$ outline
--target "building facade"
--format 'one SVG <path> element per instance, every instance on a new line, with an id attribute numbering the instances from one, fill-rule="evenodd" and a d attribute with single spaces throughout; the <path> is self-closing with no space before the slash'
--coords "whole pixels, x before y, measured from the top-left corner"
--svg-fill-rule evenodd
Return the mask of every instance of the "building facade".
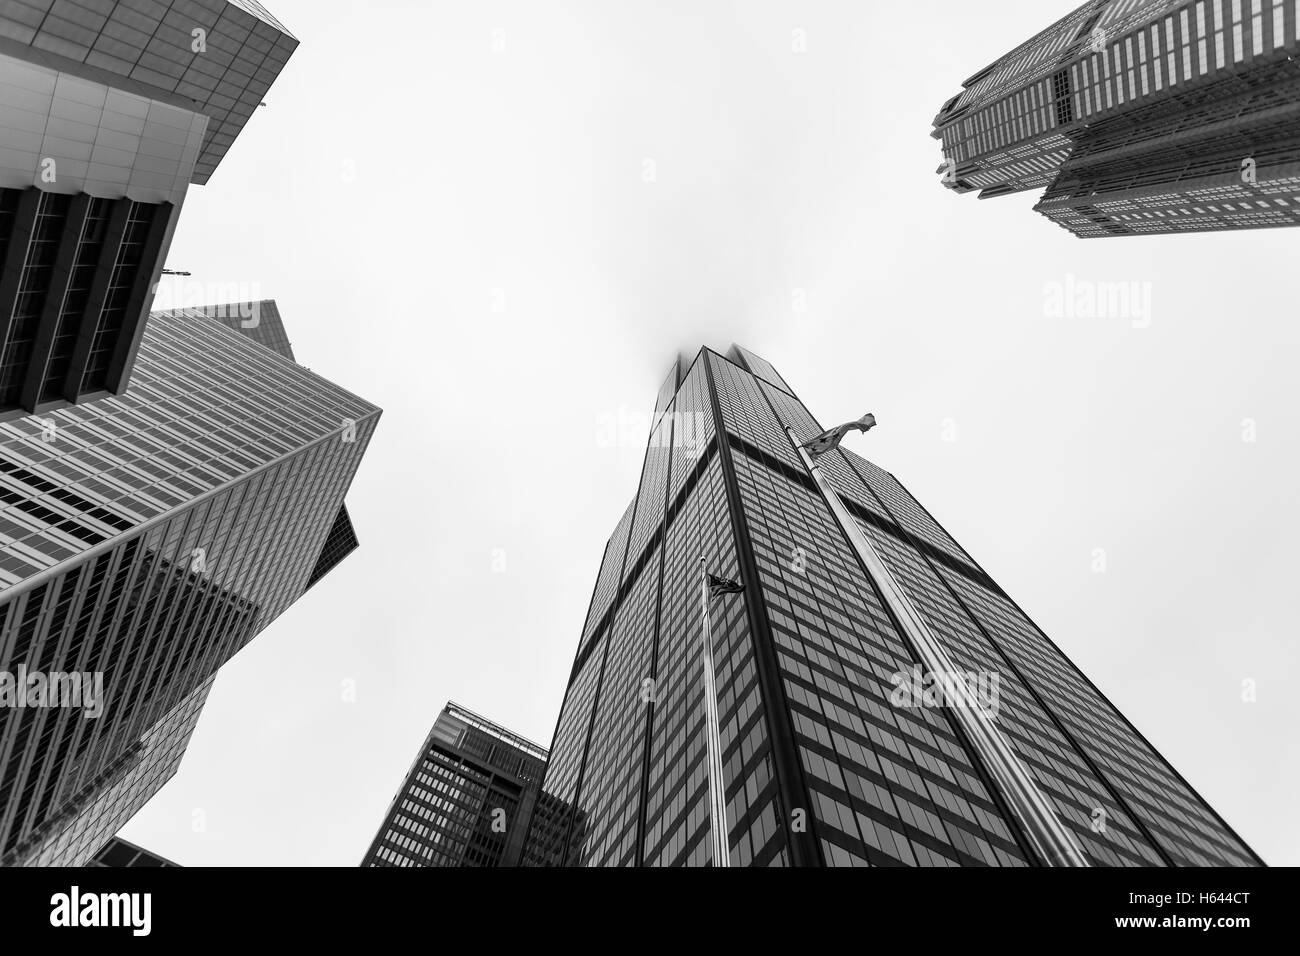
<path id="1" fill-rule="evenodd" d="M 823 430 L 770 363 L 736 346 L 725 356 L 704 348 L 691 362 L 677 362 L 659 394 L 639 490 L 609 540 L 578 646 L 527 848 L 530 863 L 555 866 L 711 865 L 701 628 L 701 557 L 710 573 L 743 584 L 744 594 L 720 597 L 710 605 L 730 866 L 1029 866 L 1045 864 L 955 714 L 920 691 L 922 658 L 814 482 L 786 429 L 806 441 Z M 893 476 L 848 451 L 837 449 L 817 461 L 850 514 L 961 673 L 986 677 L 995 690 L 996 724 L 1091 864 L 1121 866 L 1259 865 L 1255 855 Z"/>
<path id="2" fill-rule="evenodd" d="M 124 395 L 0 425 L 0 674 L 82 674 L 102 677 L 101 713 L 90 720 L 75 706 L 0 707 L 0 864 L 65 859 L 50 853 L 51 841 L 91 854 L 117 829 L 84 839 L 62 833 L 99 825 L 77 810 L 113 789 L 109 803 L 133 805 L 123 823 L 170 773 L 157 772 L 185 748 L 164 746 L 189 735 L 193 704 L 219 668 L 303 594 L 327 549 L 345 496 L 380 414 L 379 409 L 211 319 L 196 309 L 151 315 L 131 384 Z M 161 726 L 170 728 L 151 750 L 148 737 Z"/>
<path id="3" fill-rule="evenodd" d="M 1036 210 L 1082 238 L 1282 227 L 1300 223 L 1300 5 L 1294 0 L 1093 0 L 965 82 L 965 90 L 946 104 L 936 118 L 934 136 L 943 142 L 945 186 L 961 193 L 979 189 L 982 199 L 1041 187 L 1046 190 Z"/>
<path id="4" fill-rule="evenodd" d="M 365 867 L 511 867 L 520 865 L 528 823 L 532 815 L 548 754 L 544 748 L 452 702 L 444 708 L 407 775 L 361 865 Z"/>
<path id="5" fill-rule="evenodd" d="M 120 865 L 96 860 L 118 840 L 114 836 L 177 772 L 214 681 L 209 679 L 143 735 L 119 769 L 99 780 L 90 781 L 45 829 L 36 849 L 28 852 L 24 866 Z"/>
<path id="6" fill-rule="evenodd" d="M 201 145 L 191 173 L 193 183 L 204 186 L 258 108 L 299 44 L 296 38 L 256 0 L 4 0 L 0 5 L 0 53 L 22 57 L 113 89 L 140 93 L 206 118 Z"/>
<path id="7" fill-rule="evenodd" d="M 202 308 L 203 314 L 242 334 L 293 362 L 297 361 L 277 304 L 272 299 L 253 302 L 216 305 Z M 360 546 L 349 512 L 345 503 L 340 509 L 307 583 L 308 590 Z"/>
<path id="8" fill-rule="evenodd" d="M 107 0 L 3 0 L 0 4 L 0 421 L 121 393 L 126 387 L 152 300 L 190 183 L 206 183 L 298 44 L 256 3 L 217 0 L 176 0 L 142 3 Z"/>

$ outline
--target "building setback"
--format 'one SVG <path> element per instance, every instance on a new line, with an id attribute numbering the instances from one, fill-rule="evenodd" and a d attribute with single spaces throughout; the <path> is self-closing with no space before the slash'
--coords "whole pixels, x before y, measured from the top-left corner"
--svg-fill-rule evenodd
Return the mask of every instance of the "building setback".
<path id="1" fill-rule="evenodd" d="M 824 430 L 771 364 L 735 346 L 726 357 L 706 349 L 674 366 L 659 395 L 639 489 L 606 547 L 558 722 L 525 856 L 540 866 L 672 866 L 712 864 L 701 653 L 701 556 L 712 574 L 743 584 L 745 593 L 714 599 L 711 610 L 730 866 L 1020 866 L 1045 864 L 953 711 L 908 693 L 922 659 L 823 496 L 785 429 L 806 441 Z M 960 671 L 996 680 L 996 724 L 1093 865 L 1259 865 L 1260 860 L 892 475 L 850 452 L 837 449 L 817 461 L 852 518 Z"/>
<path id="2" fill-rule="evenodd" d="M 258 3 L 197 0 L 80 3 L 73 0 L 7 0 L 0 4 L 0 324 L 0 421 L 121 393 L 128 382 L 144 325 L 190 183 L 205 184 L 298 44 Z"/>
<path id="3" fill-rule="evenodd" d="M 527 826 L 533 810 L 547 758 L 545 749 L 452 702 L 444 708 L 410 769 L 361 865 L 365 867 L 510 867 L 520 865 Z"/>
<path id="4" fill-rule="evenodd" d="M 965 90 L 946 104 L 935 120 L 934 136 L 943 142 L 945 185 L 958 192 L 981 190 L 981 199 L 1046 187 L 1037 211 L 1082 238 L 1282 227 L 1300 225 L 1300 4 L 1295 0 L 1092 0 L 964 83 Z"/>
<path id="5" fill-rule="evenodd" d="M 155 769 L 178 758 L 184 747 L 141 744 L 165 721 L 171 745 L 192 731 L 190 705 L 220 667 L 299 598 L 316 575 L 348 489 L 380 414 L 379 409 L 193 309 L 151 315 L 131 384 L 123 396 L 0 424 L 0 672 L 101 673 L 105 700 L 99 720 L 68 708 L 0 708 L 0 864 L 77 861 L 97 850 L 167 777 Z M 79 811 L 117 787 L 109 803 L 131 805 L 108 831 Z M 62 837 L 72 825 L 77 831 L 95 827 L 96 838 Z M 149 766 L 148 786 L 138 786 L 142 761 Z"/>
<path id="6" fill-rule="evenodd" d="M 103 846 L 86 865 L 92 867 L 119 868 L 130 868 L 139 867 L 146 868 L 179 867 L 176 863 L 115 836 Z"/>

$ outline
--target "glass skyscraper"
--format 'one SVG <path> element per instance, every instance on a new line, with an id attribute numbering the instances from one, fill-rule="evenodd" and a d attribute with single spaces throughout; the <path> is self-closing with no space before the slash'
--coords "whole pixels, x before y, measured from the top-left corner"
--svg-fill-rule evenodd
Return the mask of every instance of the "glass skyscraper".
<path id="1" fill-rule="evenodd" d="M 539 866 L 671 866 L 712 864 L 701 640 L 701 557 L 708 572 L 744 585 L 744 593 L 716 598 L 710 609 L 730 866 L 1030 866 L 1046 864 L 954 710 L 908 690 L 921 670 L 921 654 L 839 523 L 785 429 L 807 441 L 824 430 L 770 363 L 737 346 L 726 357 L 707 349 L 675 365 L 660 392 L 639 489 L 607 544 L 561 710 L 525 856 Z M 1260 865 L 1259 859 L 893 476 L 851 452 L 836 449 L 816 462 L 891 575 L 962 673 L 988 676 L 996 691 L 994 721 L 1090 864 L 1122 866 Z"/>
<path id="2" fill-rule="evenodd" d="M 1092 0 L 965 82 L 965 90 L 945 104 L 935 121 L 934 137 L 943 140 L 945 185 L 961 193 L 981 189 L 981 199 L 1047 186 L 1037 211 L 1083 238 L 1296 226 L 1300 219 L 1300 2 L 1293 0 Z"/>
<path id="3" fill-rule="evenodd" d="M 151 0 L 147 3 L 112 0 L 0 0 L 0 421 L 121 393 L 128 383 L 144 325 L 190 183 L 206 183 L 298 44 L 258 3 L 217 0 Z"/>
<path id="4" fill-rule="evenodd" d="M 123 396 L 0 424 L 0 672 L 103 674 L 103 713 L 95 720 L 72 708 L 0 708 L 0 863 L 65 862 L 96 851 L 111 830 L 94 842 L 60 834 L 91 825 L 80 811 L 113 790 L 109 803 L 133 805 L 121 823 L 154 791 L 131 774 L 178 759 L 207 685 L 219 667 L 279 616 L 315 579 L 335 533 L 342 503 L 380 414 L 379 409 L 196 310 L 178 310 L 149 317 L 132 382 Z M 77 848 L 69 858 L 50 850 L 58 845 Z"/>
<path id="5" fill-rule="evenodd" d="M 451 701 L 442 711 L 409 771 L 361 865 L 365 867 L 510 867 L 520 865 L 528 821 L 532 815 L 547 757 L 545 749 Z"/>

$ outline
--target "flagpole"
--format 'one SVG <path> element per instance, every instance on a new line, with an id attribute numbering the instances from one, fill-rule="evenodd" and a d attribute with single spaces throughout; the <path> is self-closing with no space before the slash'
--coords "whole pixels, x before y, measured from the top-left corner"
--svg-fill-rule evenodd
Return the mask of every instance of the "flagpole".
<path id="1" fill-rule="evenodd" d="M 936 678 L 948 699 L 957 698 L 952 711 L 1043 860 L 1050 866 L 1087 867 L 1089 863 L 1077 838 L 1060 820 L 1055 809 L 1011 745 L 959 673 L 947 653 L 899 585 L 806 448 L 800 443 L 791 427 L 786 432 L 870 576 L 874 579 L 921 660 L 921 664 Z"/>
<path id="2" fill-rule="evenodd" d="M 712 855 L 714 867 L 730 867 L 725 792 L 721 751 L 720 730 L 710 613 L 710 597 L 706 559 L 701 557 L 702 640 L 701 657 L 704 679 L 706 742 Z"/>

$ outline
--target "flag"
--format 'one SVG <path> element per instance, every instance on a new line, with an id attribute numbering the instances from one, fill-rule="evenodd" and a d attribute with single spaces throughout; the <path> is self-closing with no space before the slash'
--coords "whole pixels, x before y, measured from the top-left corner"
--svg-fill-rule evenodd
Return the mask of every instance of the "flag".
<path id="1" fill-rule="evenodd" d="M 845 424 L 825 432 L 811 440 L 803 446 L 814 460 L 825 454 L 838 448 L 842 441 L 851 432 L 856 430 L 865 433 L 877 426 L 876 417 L 872 414 L 867 414 L 857 421 Z"/>
<path id="2" fill-rule="evenodd" d="M 728 579 L 718 577 L 712 574 L 708 574 L 708 582 L 711 597 L 715 598 L 727 594 L 731 594 L 742 593 L 745 589 L 744 585 Z"/>

